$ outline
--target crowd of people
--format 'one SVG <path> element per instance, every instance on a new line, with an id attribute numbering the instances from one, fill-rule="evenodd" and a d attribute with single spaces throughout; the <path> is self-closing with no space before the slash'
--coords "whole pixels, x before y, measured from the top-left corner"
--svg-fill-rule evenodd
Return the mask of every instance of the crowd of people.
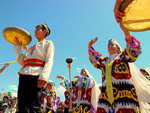
<path id="1" fill-rule="evenodd" d="M 18 71 L 19 79 L 18 94 L 17 98 L 11 98 L 6 95 L 1 103 L 1 113 L 66 113 L 150 113 L 150 99 L 148 98 L 150 95 L 149 89 L 150 91 L 150 72 L 149 68 L 143 68 L 139 70 L 136 67 L 132 62 L 136 61 L 141 53 L 141 48 L 140 41 L 131 35 L 129 31 L 119 24 L 125 36 L 125 40 L 126 46 L 124 51 L 115 39 L 110 39 L 108 42 L 108 49 L 109 57 L 103 57 L 102 54 L 94 49 L 93 45 L 98 39 L 98 37 L 94 38 L 87 44 L 88 48 L 89 59 L 92 65 L 96 68 L 102 70 L 102 85 L 99 87 L 94 79 L 94 74 L 91 75 L 87 69 L 82 69 L 80 75 L 73 76 L 77 80 L 72 81 L 60 75 L 57 76 L 58 79 L 61 79 L 60 84 L 62 86 L 66 89 L 64 94 L 65 98 L 65 102 L 62 102 L 59 96 L 56 92 L 55 83 L 52 81 L 48 80 L 52 67 L 53 63 L 54 51 L 54 46 L 52 41 L 46 39 L 46 37 L 50 35 L 51 31 L 47 24 L 40 24 L 35 27 L 35 36 L 38 42 L 34 45 L 24 54 L 22 52 L 22 43 L 16 36 L 15 40 L 16 44 L 14 47 L 14 51 L 17 55 L 17 62 L 23 67 Z M 122 0 L 116 0 L 114 11 L 115 18 L 118 23 L 122 22 L 122 18 L 124 15 L 124 13 L 120 12 L 119 9 Z M 5 64 L 5 65 L 0 72 L 3 72 L 4 70 L 9 64 Z"/>
<path id="2" fill-rule="evenodd" d="M 102 86 L 98 86 L 94 79 L 86 69 L 82 69 L 80 75 L 77 75 L 73 77 L 77 79 L 76 80 L 71 82 L 66 78 L 63 76 L 58 75 L 57 78 L 60 79 L 61 79 L 60 84 L 62 86 L 66 89 L 65 93 L 64 91 L 65 101 L 61 101 L 61 99 L 58 94 L 57 96 L 55 85 L 55 83 L 53 81 L 49 80 L 47 84 L 43 87 L 41 89 L 38 93 L 38 98 L 40 103 L 39 112 L 42 113 L 72 113 L 70 112 L 77 113 L 96 113 L 97 110 L 97 113 L 107 113 L 106 111 L 104 112 L 105 109 L 101 107 L 111 104 L 109 103 L 111 102 L 105 103 L 110 100 L 104 100 L 107 99 L 106 91 L 103 90 L 106 90 L 107 85 L 104 87 L 102 83 Z M 18 113 L 18 102 L 17 97 L 11 97 L 10 95 L 8 96 L 4 96 L 2 101 L 0 103 L 0 113 Z M 150 71 L 149 73 L 150 68 L 143 68 L 139 70 L 142 71 L 143 71 L 143 77 L 144 75 L 147 79 L 150 78 Z M 114 101 L 116 102 L 114 108 L 117 108 L 117 102 L 122 100 L 116 100 L 120 98 L 119 97 L 117 98 L 115 97 Z M 130 102 L 126 102 L 127 100 L 128 99 L 122 101 L 122 103 L 125 102 L 129 104 L 131 101 L 132 103 L 131 99 L 134 98 L 135 100 L 135 97 L 129 97 L 130 99 Z M 127 113 L 124 108 L 122 111 L 123 112 Z M 133 112 L 130 108 L 128 112 L 130 113 L 130 111 Z M 105 78 L 103 78 L 103 82 L 105 81 Z M 29 109 L 26 111 L 30 113 Z M 94 55 L 96 54 L 98 55 L 96 51 Z M 128 87 L 128 91 L 130 90 Z M 135 95 L 131 95 L 129 96 L 133 96 Z M 135 105 L 139 105 L 137 104 L 133 104 Z M 114 107 L 112 106 L 110 105 L 110 107 Z M 132 106 L 133 110 L 134 108 L 133 106 Z M 139 108 L 137 106 L 135 108 Z M 121 91 L 119 94 L 122 93 Z M 116 87 L 115 91 L 117 89 Z M 124 105 L 120 106 L 123 107 L 123 106 Z M 108 107 L 107 107 L 108 109 L 110 108 Z M 111 108 L 112 110 L 114 109 L 112 108 Z M 115 82 L 114 80 L 113 83 Z M 125 94 L 124 97 L 126 96 Z"/>
<path id="3" fill-rule="evenodd" d="M 17 106 L 17 98 L 15 97 L 11 97 L 10 95 L 8 96 L 4 96 L 2 101 L 0 103 L 0 113 L 16 113 L 18 109 Z"/>
<path id="4" fill-rule="evenodd" d="M 62 101 L 60 101 L 60 97 L 56 94 L 55 87 L 54 83 L 51 81 L 49 81 L 46 86 L 41 89 L 38 93 L 39 100 L 40 104 L 40 111 L 38 112 L 43 113 L 65 113 L 63 112 L 64 110 L 64 105 Z M 3 99 L 0 103 L 0 113 L 16 113 L 20 112 L 18 110 L 18 102 L 17 97 L 11 97 L 11 95 L 6 95 L 8 96 L 4 96 Z M 29 108 L 27 111 L 29 112 Z"/>

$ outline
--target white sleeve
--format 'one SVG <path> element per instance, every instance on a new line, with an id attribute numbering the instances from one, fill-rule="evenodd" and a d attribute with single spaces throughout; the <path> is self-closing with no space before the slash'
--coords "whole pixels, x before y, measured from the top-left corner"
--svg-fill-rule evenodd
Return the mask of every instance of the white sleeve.
<path id="1" fill-rule="evenodd" d="M 45 64 L 42 71 L 40 77 L 39 75 L 39 80 L 43 80 L 48 81 L 49 76 L 52 68 L 53 63 L 54 51 L 54 46 L 52 41 L 49 41 L 47 44 L 46 53 Z"/>
<path id="2" fill-rule="evenodd" d="M 19 55 L 23 53 L 22 52 L 21 46 L 14 46 L 14 52 Z"/>
<path id="3" fill-rule="evenodd" d="M 24 65 L 24 61 L 25 55 L 22 54 L 22 51 L 21 46 L 14 46 L 14 52 L 18 55 L 16 59 L 19 65 L 20 64 L 22 67 Z"/>

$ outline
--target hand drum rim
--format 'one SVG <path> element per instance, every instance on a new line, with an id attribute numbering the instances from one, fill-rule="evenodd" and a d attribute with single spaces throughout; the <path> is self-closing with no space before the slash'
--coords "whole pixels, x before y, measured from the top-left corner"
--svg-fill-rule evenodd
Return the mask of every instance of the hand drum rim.
<path id="1" fill-rule="evenodd" d="M 15 41 L 14 40 L 17 36 L 18 40 L 22 42 L 22 46 L 26 46 L 26 45 L 30 44 L 31 40 L 32 42 L 32 38 L 30 34 L 31 33 L 29 33 L 25 30 L 21 28 L 17 27 L 8 27 L 3 30 L 3 35 L 5 39 L 6 40 L 10 43 L 14 45 L 17 45 Z"/>
<path id="2" fill-rule="evenodd" d="M 138 15 L 140 14 L 136 13 L 138 11 L 140 11 L 140 7 L 139 10 L 136 5 L 139 4 L 137 3 L 141 1 L 139 0 L 123 0 L 120 7 L 120 11 L 125 13 L 125 16 L 121 19 L 124 19 L 119 23 L 126 28 L 126 29 L 130 31 L 137 32 L 143 31 L 150 30 L 150 15 L 147 19 L 147 17 L 145 18 L 144 17 L 144 16 L 141 18 L 143 18 L 145 19 L 139 19 L 140 18 L 142 17 L 139 16 Z M 130 20 L 132 15 L 130 14 L 134 12 L 133 7 L 135 10 L 135 15 L 133 17 L 132 16 L 133 20 Z M 142 6 L 143 4 L 143 7 L 146 3 L 147 2 L 143 2 Z M 137 19 L 135 19 L 133 18 L 136 18 L 136 15 L 137 17 Z"/>

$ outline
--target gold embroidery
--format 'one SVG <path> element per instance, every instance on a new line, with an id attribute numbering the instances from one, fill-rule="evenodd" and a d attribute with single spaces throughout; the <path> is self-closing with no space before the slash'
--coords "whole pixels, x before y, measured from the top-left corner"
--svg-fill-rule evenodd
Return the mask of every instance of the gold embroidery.
<path id="1" fill-rule="evenodd" d="M 131 91 L 126 90 L 118 91 L 118 89 L 116 88 L 112 88 L 115 89 L 114 95 L 115 94 L 117 95 L 113 98 L 116 100 L 119 98 L 123 98 L 128 97 L 126 98 L 131 98 L 136 101 L 138 102 L 137 97 L 136 99 L 136 95 L 134 91 L 136 89 L 132 88 Z M 108 101 L 108 99 L 106 93 L 101 92 L 100 98 L 104 99 Z"/>
<path id="2" fill-rule="evenodd" d="M 80 107 L 79 108 L 75 107 L 73 107 L 73 113 L 90 113 L 91 110 L 87 107 L 83 108 L 80 104 Z"/>
<path id="3" fill-rule="evenodd" d="M 115 73 L 124 74 L 128 74 L 128 69 L 127 65 L 123 62 L 119 63 L 121 64 L 116 64 L 115 66 L 115 70 L 114 68 Z"/>
<path id="4" fill-rule="evenodd" d="M 112 80 L 111 71 L 112 63 L 109 64 L 110 61 L 109 58 L 106 62 L 106 91 L 108 96 L 108 100 L 110 103 L 111 105 L 114 101 L 113 88 L 112 84 Z"/>
<path id="5" fill-rule="evenodd" d="M 135 61 L 137 58 L 138 57 L 134 57 L 129 51 L 130 49 L 127 47 L 126 46 L 126 51 L 130 58 Z"/>

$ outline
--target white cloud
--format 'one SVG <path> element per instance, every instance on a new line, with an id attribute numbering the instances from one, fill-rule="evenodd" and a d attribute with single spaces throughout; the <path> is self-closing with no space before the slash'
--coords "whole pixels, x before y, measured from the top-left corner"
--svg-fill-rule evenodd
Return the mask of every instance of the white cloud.
<path id="1" fill-rule="evenodd" d="M 77 57 L 72 57 L 73 60 L 77 60 L 79 58 Z"/>
<path id="2" fill-rule="evenodd" d="M 13 91 L 17 92 L 18 89 L 16 85 L 10 85 L 6 86 L 2 89 L 9 91 Z"/>

